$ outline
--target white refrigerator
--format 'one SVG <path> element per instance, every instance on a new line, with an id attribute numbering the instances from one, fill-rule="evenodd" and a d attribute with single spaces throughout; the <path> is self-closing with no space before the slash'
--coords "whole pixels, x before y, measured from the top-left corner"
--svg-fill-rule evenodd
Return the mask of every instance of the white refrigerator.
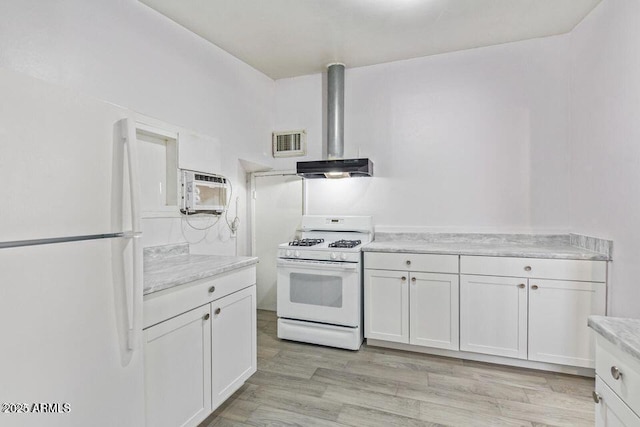
<path id="1" fill-rule="evenodd" d="M 0 426 L 144 426 L 144 396 L 141 322 L 142 318 L 142 263 L 138 229 L 135 136 L 132 114 L 127 110 L 27 76 L 0 69 L 0 406 Z"/>

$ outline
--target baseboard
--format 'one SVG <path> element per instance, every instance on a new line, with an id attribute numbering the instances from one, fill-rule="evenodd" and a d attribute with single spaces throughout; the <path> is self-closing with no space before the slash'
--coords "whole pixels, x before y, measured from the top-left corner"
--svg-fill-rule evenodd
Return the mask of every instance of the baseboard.
<path id="1" fill-rule="evenodd" d="M 459 359 L 490 363 L 546 371 L 589 377 L 595 377 L 595 369 L 591 368 L 576 367 L 540 362 L 497 356 L 461 351 L 446 350 L 385 341 L 372 339 L 367 339 L 365 343 L 369 346 L 388 348 L 454 358 Z"/>

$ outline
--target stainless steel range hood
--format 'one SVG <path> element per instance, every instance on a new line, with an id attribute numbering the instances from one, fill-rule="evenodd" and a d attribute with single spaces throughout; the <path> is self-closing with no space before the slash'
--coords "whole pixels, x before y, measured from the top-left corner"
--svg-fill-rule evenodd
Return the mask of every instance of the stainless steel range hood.
<path id="1" fill-rule="evenodd" d="M 327 160 L 297 162 L 297 174 L 305 178 L 339 178 L 373 176 L 373 162 L 368 158 L 352 159 L 343 159 L 344 146 L 344 64 L 329 64 L 328 73 L 327 148 Z"/>

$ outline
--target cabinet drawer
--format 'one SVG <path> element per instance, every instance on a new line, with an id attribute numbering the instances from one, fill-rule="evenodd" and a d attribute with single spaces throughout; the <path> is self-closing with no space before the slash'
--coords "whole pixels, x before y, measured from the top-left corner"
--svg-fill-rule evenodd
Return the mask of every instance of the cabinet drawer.
<path id="1" fill-rule="evenodd" d="M 364 258 L 364 268 L 369 269 L 394 270 L 403 271 L 417 271 L 439 273 L 449 273 L 458 274 L 458 255 L 452 255 L 425 254 L 405 253 L 396 253 L 366 252 Z"/>
<path id="2" fill-rule="evenodd" d="M 460 269 L 462 274 L 486 275 L 565 280 L 600 282 L 606 282 L 606 261 L 598 261 L 568 260 L 529 258 L 493 257 L 479 256 L 461 256 L 460 263 Z"/>
<path id="3" fill-rule="evenodd" d="M 596 373 L 635 413 L 640 414 L 640 362 L 634 359 L 629 355 L 619 349 L 604 338 L 598 335 L 596 349 Z M 617 367 L 622 376 L 617 380 L 613 377 L 612 367 Z"/>
<path id="4" fill-rule="evenodd" d="M 256 270 L 254 266 L 232 271 L 208 278 L 195 281 L 187 284 L 150 294 L 144 297 L 143 310 L 143 329 L 202 305 L 218 299 L 252 285 L 256 283 Z"/>

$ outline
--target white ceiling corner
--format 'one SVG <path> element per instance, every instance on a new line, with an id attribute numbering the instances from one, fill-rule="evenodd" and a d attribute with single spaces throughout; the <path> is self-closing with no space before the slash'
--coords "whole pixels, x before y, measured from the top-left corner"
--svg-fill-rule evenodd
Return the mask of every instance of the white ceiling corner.
<path id="1" fill-rule="evenodd" d="M 323 72 L 328 62 L 343 62 L 349 67 L 363 66 L 565 33 L 570 31 L 602 0 L 180 0 L 139 0 L 274 79 Z"/>

